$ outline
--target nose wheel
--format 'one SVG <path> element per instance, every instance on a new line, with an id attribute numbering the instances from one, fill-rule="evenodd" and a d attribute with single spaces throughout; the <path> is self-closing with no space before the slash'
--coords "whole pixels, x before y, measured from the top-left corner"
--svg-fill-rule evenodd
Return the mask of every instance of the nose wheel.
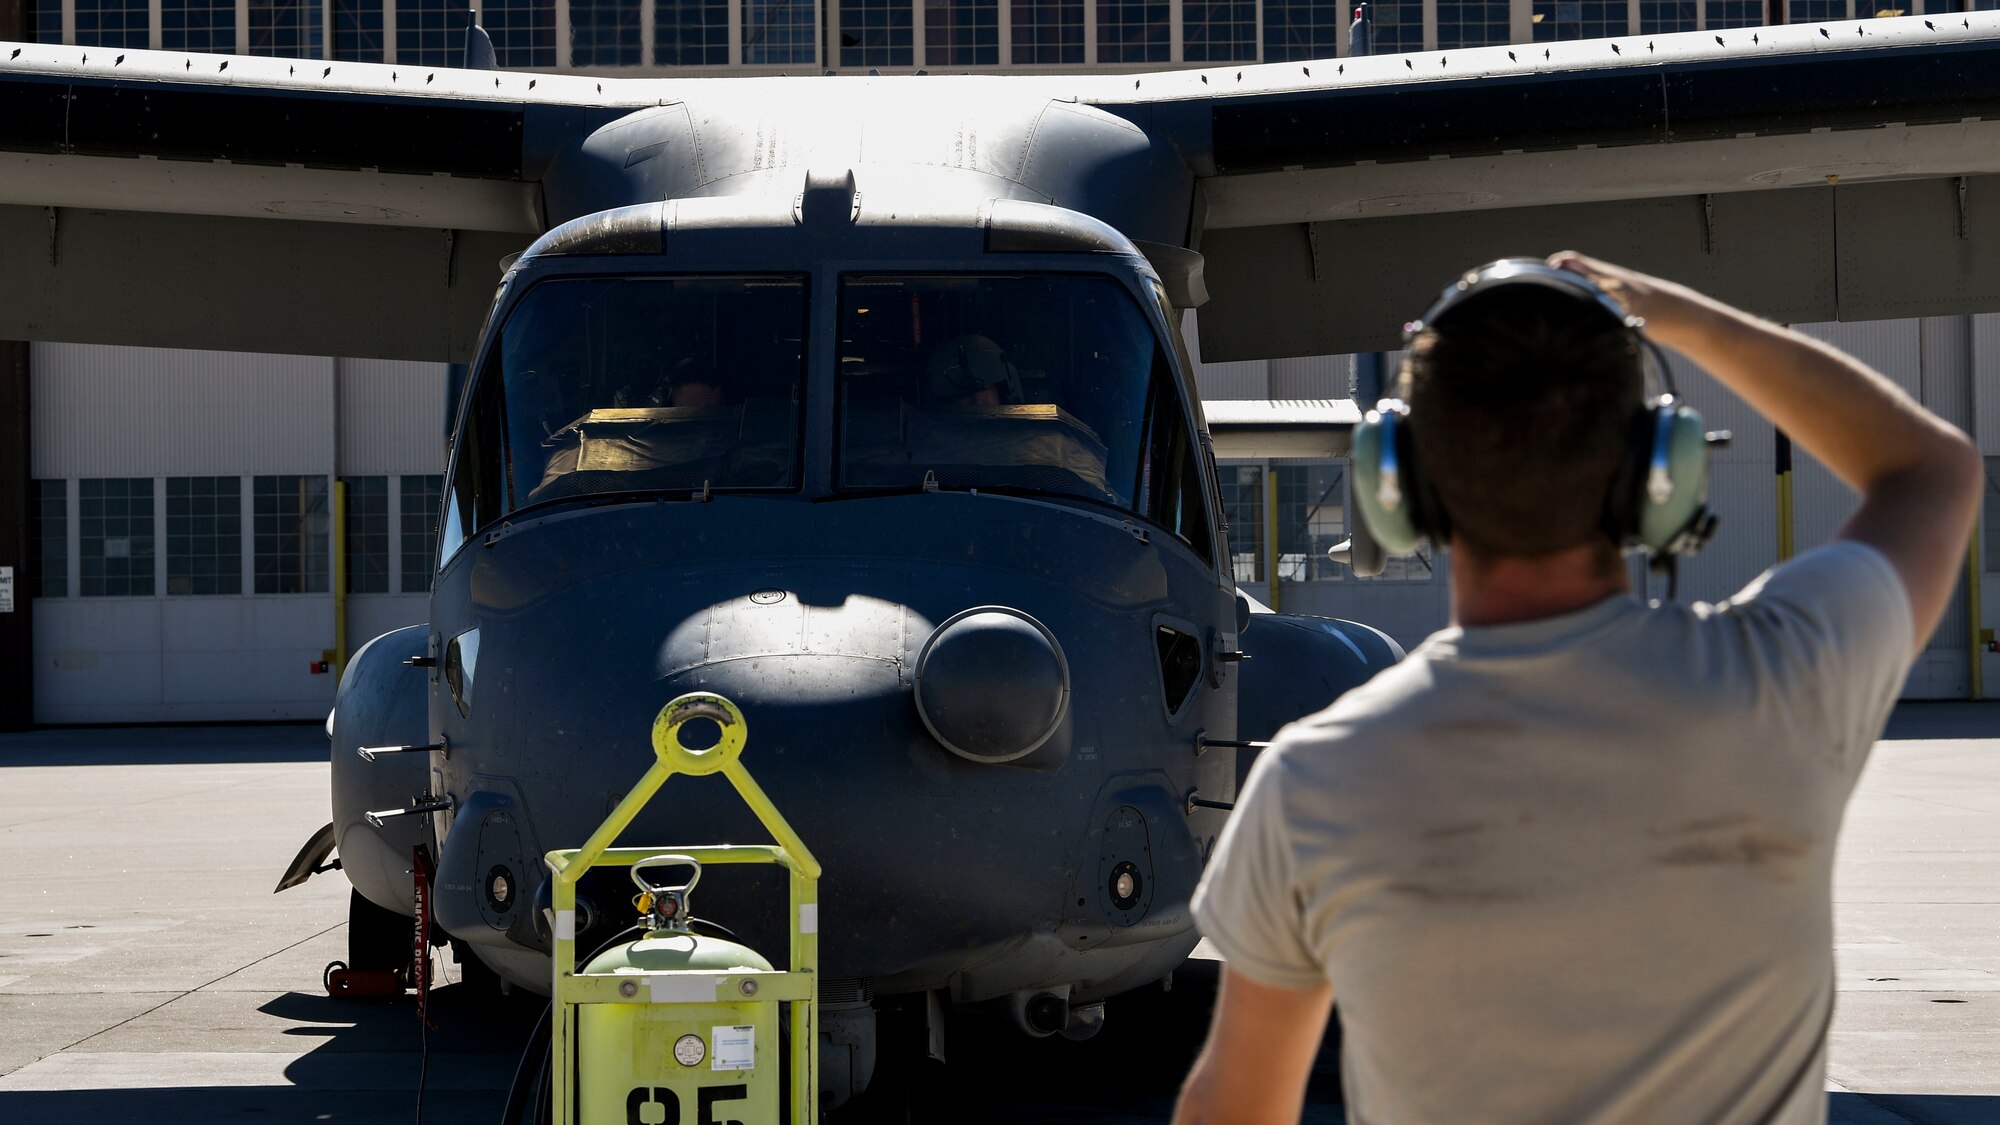
<path id="1" fill-rule="evenodd" d="M 413 919 L 382 907 L 361 895 L 358 890 L 350 890 L 347 968 L 351 970 L 393 972 L 406 988 L 413 980 Z"/>

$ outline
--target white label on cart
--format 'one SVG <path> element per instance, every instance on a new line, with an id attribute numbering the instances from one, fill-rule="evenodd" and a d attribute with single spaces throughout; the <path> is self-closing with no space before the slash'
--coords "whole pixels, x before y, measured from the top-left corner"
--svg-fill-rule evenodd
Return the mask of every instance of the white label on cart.
<path id="1" fill-rule="evenodd" d="M 556 910 L 555 931 L 556 937 L 561 940 L 574 940 L 576 929 L 575 910 Z"/>
<path id="2" fill-rule="evenodd" d="M 754 1025 L 737 1025 L 733 1026 L 716 1026 L 712 1028 L 712 1069 L 718 1071 L 752 1069 L 755 1065 Z"/>
<path id="3" fill-rule="evenodd" d="M 651 1003 L 714 1003 L 717 999 L 718 977 L 706 975 L 690 975 L 679 973 L 652 975 L 648 979 Z"/>
<path id="4" fill-rule="evenodd" d="M 800 904 L 799 911 L 799 929 L 802 934 L 817 933 L 817 904 L 813 903 Z"/>

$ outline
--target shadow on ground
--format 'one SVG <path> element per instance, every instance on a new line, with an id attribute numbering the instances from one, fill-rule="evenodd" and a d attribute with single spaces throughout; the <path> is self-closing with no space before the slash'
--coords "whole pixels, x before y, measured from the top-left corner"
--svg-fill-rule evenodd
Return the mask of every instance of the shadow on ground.
<path id="1" fill-rule="evenodd" d="M 0 767 L 15 766 L 38 767 L 110 765 L 151 765 L 327 761 L 329 750 L 324 725 L 319 722 L 284 723 L 189 727 L 151 727 L 55 728 L 0 734 Z"/>

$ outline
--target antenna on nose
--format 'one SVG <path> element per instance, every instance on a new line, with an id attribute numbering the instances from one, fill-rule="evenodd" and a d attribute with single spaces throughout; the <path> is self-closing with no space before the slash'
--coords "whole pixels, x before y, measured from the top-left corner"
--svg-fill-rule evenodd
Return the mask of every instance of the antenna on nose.
<path id="1" fill-rule="evenodd" d="M 822 174 L 808 171 L 804 188 L 796 204 L 795 217 L 798 222 L 809 227 L 831 226 L 854 222 L 858 215 L 859 200 L 853 173 L 850 169 L 838 175 Z"/>

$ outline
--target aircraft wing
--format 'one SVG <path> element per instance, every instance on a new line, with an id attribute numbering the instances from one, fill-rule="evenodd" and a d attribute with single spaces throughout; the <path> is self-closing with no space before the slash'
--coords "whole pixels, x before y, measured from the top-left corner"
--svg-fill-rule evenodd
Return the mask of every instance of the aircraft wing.
<path id="1" fill-rule="evenodd" d="M 1859 320 L 2000 310 L 2000 13 L 1985 12 L 1511 46 L 1131 76 L 1085 99 L 1172 140 L 1199 176 L 1192 237 L 1204 257 L 1211 302 L 1199 310 L 1203 359 L 1215 361 L 1385 350 L 1397 346 L 1401 323 L 1426 305 L 1458 270 L 1483 260 L 1573 248 L 1676 278 L 1781 321 Z"/>
<path id="2" fill-rule="evenodd" d="M 523 249 L 542 228 L 541 165 L 558 145 L 637 107 L 595 79 L 50 45 L 0 44 L 0 337 L 435 360 L 468 358 L 494 290 L 500 257 Z"/>

